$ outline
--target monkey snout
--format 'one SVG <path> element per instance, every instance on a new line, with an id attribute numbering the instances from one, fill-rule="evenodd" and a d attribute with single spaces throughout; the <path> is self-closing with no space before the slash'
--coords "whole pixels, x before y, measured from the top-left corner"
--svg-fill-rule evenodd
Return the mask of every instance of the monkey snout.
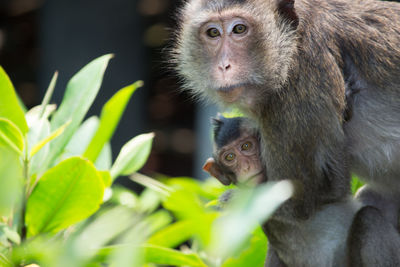
<path id="1" fill-rule="evenodd" d="M 230 69 L 231 71 L 231 64 L 227 63 L 225 64 L 220 64 L 218 67 L 219 71 L 223 72 L 221 73 L 227 73 Z"/>

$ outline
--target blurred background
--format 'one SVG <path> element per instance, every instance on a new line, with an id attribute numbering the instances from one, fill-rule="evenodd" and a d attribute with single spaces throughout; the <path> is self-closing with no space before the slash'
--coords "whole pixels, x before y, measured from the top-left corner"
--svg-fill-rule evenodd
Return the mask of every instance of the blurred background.
<path id="1" fill-rule="evenodd" d="M 135 135 L 146 132 L 155 131 L 156 137 L 150 158 L 142 172 L 149 175 L 160 173 L 171 176 L 193 176 L 197 178 L 207 177 L 201 168 L 203 162 L 210 155 L 212 146 L 210 140 L 210 116 L 216 115 L 216 108 L 195 103 L 187 93 L 181 91 L 174 73 L 168 69 L 166 49 L 171 46 L 171 34 L 176 26 L 175 14 L 180 2 L 172 0 L 19 0 L 0 0 L 0 63 L 9 75 L 17 91 L 28 109 L 39 104 L 55 70 L 59 70 L 59 76 L 52 102 L 59 104 L 68 80 L 80 69 L 92 60 L 104 54 L 111 53 L 115 54 L 106 72 L 102 87 L 89 115 L 99 115 L 102 106 L 117 90 L 138 80 L 144 80 L 145 86 L 137 91 L 132 98 L 112 141 L 113 157 L 117 155 L 122 145 Z"/>

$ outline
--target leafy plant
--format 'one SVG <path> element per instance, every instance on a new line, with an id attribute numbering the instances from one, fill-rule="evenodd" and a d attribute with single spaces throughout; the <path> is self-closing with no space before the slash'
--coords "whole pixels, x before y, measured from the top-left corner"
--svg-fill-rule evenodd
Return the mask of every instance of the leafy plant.
<path id="1" fill-rule="evenodd" d="M 145 266 L 150 267 L 160 265 L 185 266 L 237 266 L 263 266 L 268 242 L 258 224 L 264 220 L 283 202 L 291 196 L 291 183 L 284 182 L 262 186 L 256 189 L 236 190 L 235 201 L 222 210 L 217 200 L 228 188 L 222 186 L 214 179 L 201 182 L 186 177 L 174 178 L 160 176 L 156 180 L 136 172 L 145 164 L 150 152 L 154 133 L 148 133 L 134 137 L 123 146 L 115 161 L 111 160 L 110 141 L 127 104 L 135 90 L 142 85 L 140 81 L 119 90 L 103 107 L 100 117 L 95 116 L 85 119 L 86 114 L 99 91 L 105 70 L 112 55 L 106 55 L 92 61 L 70 79 L 59 108 L 49 103 L 57 78 L 57 72 L 53 77 L 42 104 L 27 111 L 21 106 L 12 84 L 4 70 L 0 68 L 0 167 L 0 266 L 23 266 L 34 264 L 41 266 Z M 121 175 L 130 175 L 131 180 L 146 187 L 140 195 L 112 182 Z"/>
<path id="2" fill-rule="evenodd" d="M 84 221 L 98 211 L 103 201 L 105 191 L 119 175 L 133 173 L 142 167 L 148 157 L 154 135 L 150 133 L 134 138 L 123 147 L 117 161 L 111 164 L 111 151 L 108 143 L 112 136 L 127 104 L 134 91 L 141 86 L 142 82 L 135 83 L 120 90 L 104 105 L 100 119 L 93 117 L 84 122 L 85 116 L 93 102 L 100 88 L 105 70 L 112 55 L 105 55 L 91 62 L 70 79 L 64 97 L 58 110 L 49 103 L 56 81 L 57 73 L 53 78 L 42 104 L 25 113 L 19 102 L 11 81 L 4 70 L 0 69 L 0 142 L 0 265 L 22 264 L 29 261 L 22 251 L 32 255 L 34 250 L 25 249 L 33 244 L 39 248 L 46 243 L 53 243 L 51 251 L 61 246 L 61 241 L 69 240 L 61 237 L 72 231 L 83 231 L 78 224 L 85 225 Z M 48 261 L 52 264 L 59 261 L 62 257 L 58 257 Z"/>

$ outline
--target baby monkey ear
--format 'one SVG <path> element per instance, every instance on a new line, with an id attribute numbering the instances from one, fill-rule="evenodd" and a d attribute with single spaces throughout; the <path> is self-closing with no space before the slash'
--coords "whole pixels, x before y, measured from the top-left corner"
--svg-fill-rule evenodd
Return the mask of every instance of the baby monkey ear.
<path id="1" fill-rule="evenodd" d="M 295 0 L 277 0 L 277 2 L 278 8 L 277 8 L 279 15 L 283 17 L 285 19 L 290 22 L 293 29 L 296 29 L 299 23 L 299 18 L 297 14 L 294 6 Z"/>
<path id="2" fill-rule="evenodd" d="M 203 170 L 210 174 L 212 176 L 216 178 L 224 185 L 229 185 L 231 184 L 231 180 L 227 177 L 225 176 L 223 172 L 220 168 L 218 164 L 215 162 L 214 158 L 208 158 L 203 166 Z"/>

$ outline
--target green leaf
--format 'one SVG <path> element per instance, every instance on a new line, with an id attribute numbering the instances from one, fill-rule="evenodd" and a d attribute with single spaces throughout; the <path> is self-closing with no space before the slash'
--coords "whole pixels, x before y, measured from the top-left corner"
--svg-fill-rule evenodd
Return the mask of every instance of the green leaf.
<path id="1" fill-rule="evenodd" d="M 99 120 L 97 116 L 92 116 L 83 122 L 74 134 L 67 145 L 62 156 L 64 159 L 69 157 L 74 156 L 82 155 L 89 144 L 97 129 L 99 125 Z"/>
<path id="2" fill-rule="evenodd" d="M 28 200 L 25 219 L 28 230 L 28 236 L 34 236 L 41 233 L 55 233 L 92 215 L 99 207 L 102 202 L 104 190 L 103 182 L 93 164 L 89 161 L 79 157 L 73 157 L 62 162 L 47 171 L 41 178 Z"/>
<path id="3" fill-rule="evenodd" d="M 43 118 L 45 115 L 47 107 L 53 94 L 58 77 L 58 72 L 56 71 L 53 76 L 48 88 L 46 91 L 45 95 L 41 104 L 40 107 L 39 119 Z"/>
<path id="4" fill-rule="evenodd" d="M 20 159 L 20 154 L 6 144 L 0 141 L 0 216 L 8 216 L 10 211 L 14 206 L 18 198 L 22 197 L 23 168 L 22 163 Z"/>
<path id="5" fill-rule="evenodd" d="M 258 227 L 251 237 L 251 239 L 247 242 L 246 246 L 242 248 L 240 252 L 234 257 L 227 259 L 222 266 L 225 267 L 246 267 L 250 266 L 259 267 L 263 267 L 265 262 L 266 255 L 267 249 L 267 239 L 261 228 L 262 227 Z"/>
<path id="6" fill-rule="evenodd" d="M 29 157 L 32 157 L 48 143 L 62 134 L 67 126 L 70 124 L 70 121 L 69 121 L 56 130 L 48 136 L 42 140 L 38 143 L 31 149 Z"/>
<path id="7" fill-rule="evenodd" d="M 163 202 L 163 206 L 168 210 L 172 212 L 178 220 L 192 220 L 196 222 L 193 226 L 193 231 L 195 231 L 197 240 L 200 242 L 200 245 L 206 245 L 210 243 L 211 225 L 216 218 L 218 214 L 213 211 L 206 210 L 200 196 L 192 192 L 189 192 L 183 189 L 171 193 Z"/>
<path id="8" fill-rule="evenodd" d="M 67 85 L 65 95 L 59 108 L 54 115 L 51 121 L 51 130 L 53 131 L 60 127 L 68 121 L 72 123 L 67 127 L 62 135 L 51 143 L 49 158 L 50 163 L 46 165 L 51 165 L 62 152 L 81 123 L 94 100 L 100 88 L 105 70 L 112 55 L 106 55 L 92 61 L 76 74 L 71 79 Z"/>
<path id="9" fill-rule="evenodd" d="M 145 251 L 145 259 L 146 263 L 153 263 L 165 265 L 180 266 L 203 267 L 208 267 L 200 258 L 198 254 L 192 253 L 185 253 L 173 249 L 152 245 L 144 245 L 143 247 Z"/>
<path id="10" fill-rule="evenodd" d="M 103 182 L 105 188 L 110 187 L 112 183 L 111 176 L 109 172 L 110 171 L 98 171 L 99 174 Z"/>
<path id="11" fill-rule="evenodd" d="M 179 221 L 159 231 L 149 238 L 147 243 L 164 247 L 172 248 L 177 246 L 183 243 L 189 239 L 195 234 L 195 229 L 193 220 L 185 220 L 183 221 Z"/>
<path id="12" fill-rule="evenodd" d="M 36 124 L 43 119 L 48 119 L 48 117 L 52 114 L 53 114 L 57 107 L 55 104 L 50 104 L 46 106 L 46 107 L 43 112 L 42 106 L 36 106 L 32 108 L 25 114 L 25 118 L 28 124 L 29 129 L 30 128 L 34 126 Z M 44 113 L 42 114 L 44 115 L 40 116 L 42 112 Z"/>
<path id="13" fill-rule="evenodd" d="M 135 228 L 140 224 L 140 217 L 133 213 L 132 210 L 121 206 L 117 206 L 110 209 L 106 207 L 96 214 L 93 220 L 88 220 L 83 224 L 79 225 L 82 227 L 77 227 L 75 234 L 66 240 L 64 247 L 65 258 L 69 260 L 75 258 L 78 262 L 82 263 L 82 260 L 91 258 L 97 254 L 97 250 L 114 240 L 114 242 L 121 237 L 125 237 L 128 230 Z M 63 266 L 83 266 L 78 264 L 71 264 Z M 140 232 L 144 235 L 144 230 Z"/>
<path id="14" fill-rule="evenodd" d="M 117 184 L 118 185 L 115 185 L 111 188 L 112 192 L 110 199 L 107 201 L 110 203 L 115 204 L 118 206 L 124 206 L 135 209 L 135 211 L 137 207 L 141 207 L 139 205 L 139 199 L 137 195 L 137 194 L 126 188 Z"/>
<path id="15" fill-rule="evenodd" d="M 150 234 L 155 232 L 165 227 L 173 221 L 172 215 L 167 211 L 162 209 L 153 213 L 143 220 L 143 222 L 146 226 L 146 228 L 148 228 Z"/>
<path id="16" fill-rule="evenodd" d="M 28 127 L 25 119 L 23 110 L 19 104 L 18 99 L 13 86 L 8 76 L 2 67 L 0 65 L 0 96 L 1 94 L 0 103 L 0 117 L 4 117 L 8 119 L 14 123 L 24 135 L 28 131 Z"/>
<path id="17" fill-rule="evenodd" d="M 12 266 L 11 262 L 9 260 L 4 254 L 0 253 L 0 266 Z"/>
<path id="18" fill-rule="evenodd" d="M 364 184 L 357 176 L 353 175 L 352 176 L 351 186 L 352 194 L 355 194 L 359 188 L 361 188 Z"/>
<path id="19" fill-rule="evenodd" d="M 110 143 L 106 143 L 103 147 L 103 148 L 99 156 L 96 160 L 95 165 L 98 170 L 108 170 L 111 168 L 112 164 L 112 154 L 111 145 Z"/>
<path id="20" fill-rule="evenodd" d="M 32 151 L 32 147 L 50 135 L 50 122 L 45 118 L 35 120 L 28 120 L 29 130 L 27 136 L 28 151 Z M 45 144 L 40 151 L 31 157 L 29 163 L 29 176 L 36 175 L 40 176 L 42 172 L 46 170 L 44 166 L 44 162 L 45 162 L 49 152 L 49 144 Z"/>
<path id="21" fill-rule="evenodd" d="M 142 86 L 143 82 L 139 81 L 118 91 L 104 106 L 101 113 L 100 120 L 100 124 L 98 128 L 96 133 L 92 139 L 83 156 L 87 158 L 93 162 L 97 159 L 103 147 L 111 138 L 119 122 L 129 100 L 134 92 L 138 87 Z"/>
<path id="22" fill-rule="evenodd" d="M 238 190 L 233 199 L 231 204 L 228 208 L 225 215 L 217 219 L 215 223 L 212 236 L 213 242 L 210 250 L 224 258 L 235 254 L 237 249 L 256 227 L 267 219 L 278 207 L 292 196 L 293 192 L 293 186 L 291 182 L 286 180 L 275 183 L 270 182 L 252 189 L 244 190 L 246 189 Z M 246 228 L 241 227 L 246 224 Z M 240 232 L 236 229 L 242 229 Z"/>
<path id="23" fill-rule="evenodd" d="M 11 121 L 9 120 L 4 118 L 0 118 L 0 145 L 6 146 L 6 147 L 10 148 L 19 154 L 22 154 L 24 147 L 23 135 L 16 125 Z"/>
<path id="24" fill-rule="evenodd" d="M 138 210 L 142 213 L 150 213 L 155 211 L 160 205 L 161 201 L 161 197 L 159 193 L 152 190 L 148 188 L 145 188 L 143 192 L 140 195 L 138 201 L 139 202 L 137 206 Z"/>
<path id="25" fill-rule="evenodd" d="M 4 233 L 7 238 L 14 243 L 19 245 L 21 242 L 21 238 L 19 234 L 15 231 L 9 227 L 4 225 L 5 226 L 0 226 L 0 231 Z"/>
<path id="26" fill-rule="evenodd" d="M 151 150 L 152 142 L 154 137 L 154 133 L 150 133 L 146 134 L 143 134 L 135 137 L 123 146 L 118 156 L 111 169 L 111 175 L 113 179 L 117 178 L 120 175 L 128 175 L 133 173 L 139 170 L 146 162 Z"/>
<path id="27" fill-rule="evenodd" d="M 129 178 L 133 181 L 144 186 L 145 187 L 154 191 L 161 194 L 161 195 L 168 196 L 169 194 L 172 190 L 172 188 L 167 186 L 164 184 L 154 179 L 139 173 L 133 173 Z"/>

